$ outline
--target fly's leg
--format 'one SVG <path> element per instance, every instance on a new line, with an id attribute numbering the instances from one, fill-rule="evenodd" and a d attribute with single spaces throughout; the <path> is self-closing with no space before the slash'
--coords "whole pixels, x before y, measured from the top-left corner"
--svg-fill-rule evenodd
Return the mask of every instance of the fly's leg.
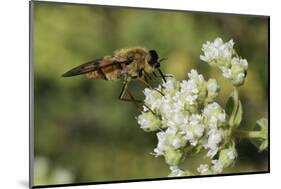
<path id="1" fill-rule="evenodd" d="M 139 82 L 140 80 L 143 84 L 151 89 L 152 89 L 152 86 L 146 81 L 142 79 L 139 79 Z M 155 88 L 152 90 L 154 90 L 158 92 L 163 96 L 165 95 L 159 90 Z"/>
<path id="2" fill-rule="evenodd" d="M 142 101 L 138 100 L 135 99 L 131 93 L 128 88 L 129 84 L 130 81 L 126 80 L 123 85 L 121 92 L 119 96 L 119 100 L 125 101 L 128 102 L 133 102 L 139 111 L 141 112 L 141 110 L 139 106 L 139 103 L 142 103 Z M 127 92 L 130 98 L 126 98 L 125 96 Z"/>
<path id="3" fill-rule="evenodd" d="M 155 112 L 152 111 L 151 108 L 150 108 L 145 104 L 141 101 L 140 100 L 136 100 L 130 91 L 128 87 L 129 85 L 129 81 L 125 81 L 122 88 L 121 92 L 119 96 L 119 100 L 130 102 L 133 102 L 136 106 L 139 111 L 142 112 L 141 108 L 139 106 L 140 103 L 155 115 L 156 115 Z M 125 98 L 125 94 L 127 93 L 128 94 L 130 98 Z"/>
<path id="4" fill-rule="evenodd" d="M 148 81 L 148 79 L 152 81 L 154 79 L 144 70 L 141 71 L 144 73 L 144 77 L 146 81 L 147 83 Z"/>
<path id="5" fill-rule="evenodd" d="M 122 88 L 121 92 L 119 96 L 119 100 L 131 102 L 138 103 L 142 103 L 142 101 L 138 100 L 137 100 L 133 97 L 131 93 L 128 89 L 129 83 L 129 81 L 125 81 Z M 126 98 L 125 96 L 127 92 L 130 98 Z"/>
<path id="6" fill-rule="evenodd" d="M 135 100 L 132 94 L 128 88 L 127 87 L 127 92 L 130 97 L 131 98 L 133 102 L 137 102 L 139 101 Z M 145 104 L 141 102 L 143 106 L 147 108 L 147 109 L 155 115 L 156 115 L 154 111 Z M 141 108 L 138 106 L 139 105 L 135 103 L 139 111 L 142 112 Z"/>

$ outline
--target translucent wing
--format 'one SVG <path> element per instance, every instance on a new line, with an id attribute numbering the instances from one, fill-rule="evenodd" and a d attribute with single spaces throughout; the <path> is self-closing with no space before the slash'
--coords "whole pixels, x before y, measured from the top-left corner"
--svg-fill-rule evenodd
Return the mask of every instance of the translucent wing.
<path id="1" fill-rule="evenodd" d="M 69 77 L 84 74 L 88 73 L 93 72 L 106 67 L 115 65 L 116 64 L 128 64 L 133 61 L 131 60 L 116 60 L 112 58 L 113 59 L 99 59 L 93 60 L 78 66 L 68 71 L 61 76 L 65 77 Z"/>
<path id="2" fill-rule="evenodd" d="M 68 71 L 61 76 L 65 77 L 69 77 L 84 74 L 94 71 L 95 71 L 100 68 L 101 68 L 102 64 L 104 66 L 109 64 L 112 62 L 108 60 L 99 59 L 95 59 L 97 60 L 93 60 L 78 66 Z"/>

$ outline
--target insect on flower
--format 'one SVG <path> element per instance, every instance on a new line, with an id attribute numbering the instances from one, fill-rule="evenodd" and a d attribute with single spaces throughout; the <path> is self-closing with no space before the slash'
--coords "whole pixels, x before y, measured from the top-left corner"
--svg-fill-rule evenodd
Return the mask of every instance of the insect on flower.
<path id="1" fill-rule="evenodd" d="M 62 75 L 64 77 L 70 77 L 85 74 L 88 79 L 118 80 L 119 79 L 123 80 L 123 86 L 119 98 L 121 100 L 134 102 L 137 106 L 137 103 L 141 103 L 141 101 L 135 99 L 131 93 L 128 88 L 130 81 L 134 80 L 138 80 L 150 87 L 149 80 L 152 80 L 151 73 L 154 77 L 158 77 L 155 71 L 157 70 L 164 81 L 166 81 L 165 76 L 160 69 L 160 63 L 163 59 L 158 60 L 159 56 L 156 50 L 148 50 L 144 48 L 138 47 L 132 48 L 126 48 L 115 51 L 113 56 L 106 56 L 100 59 L 96 59 L 83 64 L 76 67 L 67 72 Z M 125 98 L 126 92 L 130 98 Z"/>

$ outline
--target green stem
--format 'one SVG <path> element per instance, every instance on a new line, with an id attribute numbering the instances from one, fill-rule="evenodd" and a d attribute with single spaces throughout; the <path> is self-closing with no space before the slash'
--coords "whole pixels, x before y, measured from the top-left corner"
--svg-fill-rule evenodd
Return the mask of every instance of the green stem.
<path id="1" fill-rule="evenodd" d="M 236 87 L 235 88 L 234 86 L 232 95 L 234 100 L 234 105 L 230 118 L 229 123 L 231 128 L 233 128 L 234 124 L 234 120 L 238 107 L 239 100 L 239 96 L 238 91 Z"/>
<path id="2" fill-rule="evenodd" d="M 235 130 L 234 132 L 233 130 L 233 135 L 238 138 L 264 138 L 263 134 L 259 131 L 249 131 L 239 130 Z"/>

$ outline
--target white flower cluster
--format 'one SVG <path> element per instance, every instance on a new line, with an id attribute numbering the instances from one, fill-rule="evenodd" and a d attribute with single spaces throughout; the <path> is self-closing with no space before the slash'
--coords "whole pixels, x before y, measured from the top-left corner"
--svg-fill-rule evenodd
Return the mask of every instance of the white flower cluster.
<path id="1" fill-rule="evenodd" d="M 231 80 L 234 85 L 238 86 L 243 84 L 246 76 L 248 67 L 248 63 L 246 59 L 243 59 L 237 56 L 236 52 L 233 47 L 234 45 L 233 39 L 228 42 L 224 43 L 222 39 L 220 38 L 216 38 L 213 43 L 208 41 L 204 44 L 203 45 L 202 50 L 204 54 L 200 55 L 200 59 L 210 64 L 210 65 L 219 67 L 223 73 L 223 76 L 228 79 Z"/>
<path id="2" fill-rule="evenodd" d="M 144 110 L 138 118 L 138 122 L 141 128 L 146 131 L 158 131 L 157 134 L 158 144 L 153 153 L 156 157 L 160 156 L 164 156 L 166 163 L 169 165 L 172 172 L 171 175 L 187 175 L 187 173 L 182 171 L 178 168 L 179 163 L 183 160 L 188 150 L 192 149 L 197 150 L 206 149 L 206 156 L 213 160 L 213 173 L 219 172 L 219 160 L 214 160 L 214 157 L 220 152 L 224 139 L 224 133 L 226 129 L 226 124 L 227 118 L 224 110 L 218 103 L 214 101 L 217 96 L 219 91 L 219 87 L 215 79 L 211 79 L 205 81 L 204 77 L 195 70 L 191 70 L 188 74 L 189 79 L 181 82 L 171 78 L 155 89 L 144 89 L 145 98 L 144 102 L 145 102 Z M 201 166 L 199 172 L 203 173 L 206 168 Z"/>
<path id="3" fill-rule="evenodd" d="M 202 175 L 213 174 L 217 174 L 222 173 L 223 169 L 224 168 L 228 167 L 233 164 L 235 159 L 236 159 L 237 155 L 236 149 L 232 146 L 232 147 L 221 150 L 219 155 L 219 159 L 215 160 L 212 160 L 211 163 L 213 165 L 209 166 L 208 164 L 201 164 L 197 169 L 198 172 Z"/>

